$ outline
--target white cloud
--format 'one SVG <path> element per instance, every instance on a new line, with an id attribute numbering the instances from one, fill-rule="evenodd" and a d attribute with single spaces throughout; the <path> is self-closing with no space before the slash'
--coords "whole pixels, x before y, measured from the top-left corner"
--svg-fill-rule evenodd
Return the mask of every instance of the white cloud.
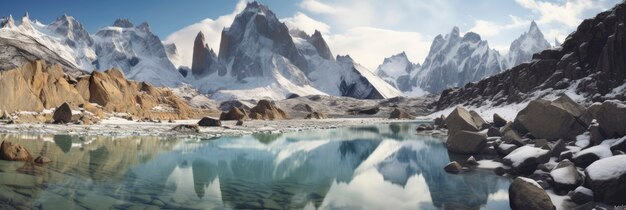
<path id="1" fill-rule="evenodd" d="M 169 44 L 172 43 L 176 44 L 180 57 L 180 61 L 173 61 L 175 65 L 191 66 L 193 53 L 193 43 L 195 38 L 200 31 L 204 32 L 205 39 L 209 46 L 217 52 L 219 51 L 219 45 L 221 37 L 221 33 L 224 27 L 229 27 L 232 23 L 236 15 L 245 9 L 246 4 L 246 0 L 240 0 L 231 14 L 221 16 L 214 20 L 209 18 L 203 20 L 199 22 L 185 27 L 173 33 L 166 38 L 164 42 Z"/>
<path id="2" fill-rule="evenodd" d="M 407 32 L 388 30 L 369 27 L 357 27 L 348 30 L 344 33 L 338 34 L 331 34 L 326 39 L 333 53 L 341 55 L 349 54 L 356 62 L 360 63 L 371 70 L 375 70 L 376 67 L 382 63 L 384 58 L 391 56 L 404 50 L 411 61 L 422 63 L 427 54 L 427 50 L 430 46 L 430 41 L 426 41 L 421 34 L 414 32 Z"/>
<path id="3" fill-rule="evenodd" d="M 540 17 L 537 22 L 545 24 L 554 23 L 559 23 L 564 24 L 569 27 L 575 27 L 582 21 L 581 17 L 584 11 L 598 9 L 603 7 L 601 4 L 592 0 L 568 0 L 563 3 L 559 2 L 552 2 L 532 0 L 515 0 L 519 5 L 525 8 L 530 9 L 534 12 L 540 15 Z"/>
<path id="4" fill-rule="evenodd" d="M 518 17 L 513 15 L 509 15 L 511 22 L 504 24 L 498 24 L 494 22 L 486 20 L 475 20 L 474 26 L 469 31 L 477 33 L 483 37 L 491 37 L 495 36 L 500 35 L 503 30 L 508 30 L 529 27 L 530 21 Z"/>
<path id="5" fill-rule="evenodd" d="M 327 34 L 330 30 L 330 26 L 322 22 L 313 19 L 301 12 L 298 12 L 292 17 L 282 19 L 280 20 L 286 24 L 288 28 L 293 29 L 299 29 L 309 34 L 312 34 L 315 30 L 319 30 L 322 34 Z"/>
<path id="6" fill-rule="evenodd" d="M 340 12 L 340 11 L 328 5 L 316 0 L 304 0 L 298 5 L 302 8 L 315 13 L 324 14 L 334 14 Z"/>

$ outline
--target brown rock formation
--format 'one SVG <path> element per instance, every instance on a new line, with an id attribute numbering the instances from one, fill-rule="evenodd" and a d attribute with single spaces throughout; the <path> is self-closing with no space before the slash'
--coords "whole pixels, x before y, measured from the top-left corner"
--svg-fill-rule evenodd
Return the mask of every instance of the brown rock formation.
<path id="1" fill-rule="evenodd" d="M 255 119 L 260 120 L 258 119 L 267 120 L 286 119 L 288 118 L 286 113 L 281 109 L 277 107 L 268 100 L 260 100 L 255 107 L 251 108 L 249 116 L 251 119 Z"/>
<path id="2" fill-rule="evenodd" d="M 176 96 L 170 90 L 154 87 L 146 83 L 126 80 L 122 72 L 113 69 L 103 72 L 95 71 L 88 75 L 81 76 L 76 79 L 72 78 L 64 73 L 60 65 L 48 65 L 43 61 L 34 61 L 23 65 L 15 69 L 0 72 L 0 95 L 8 100 L 0 100 L 0 109 L 12 113 L 19 111 L 29 111 L 40 112 L 44 109 L 52 109 L 66 102 L 69 107 L 79 107 L 99 117 L 103 116 L 105 112 L 119 112 L 128 113 L 139 118 L 178 119 L 190 118 L 195 112 L 182 99 Z"/>
<path id="3" fill-rule="evenodd" d="M 0 148 L 0 159 L 12 161 L 28 161 L 32 159 L 32 157 L 26 148 L 25 148 L 18 144 L 15 144 L 9 141 L 6 140 L 1 143 Z"/>

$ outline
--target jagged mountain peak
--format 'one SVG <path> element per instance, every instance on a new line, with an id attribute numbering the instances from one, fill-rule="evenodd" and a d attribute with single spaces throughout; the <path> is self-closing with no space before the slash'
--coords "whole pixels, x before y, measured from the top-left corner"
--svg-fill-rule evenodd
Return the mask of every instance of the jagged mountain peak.
<path id="1" fill-rule="evenodd" d="M 527 62 L 531 60 L 533 54 L 549 48 L 551 47 L 550 43 L 545 39 L 543 34 L 536 23 L 537 22 L 532 21 L 529 28 L 527 32 L 524 33 L 518 38 L 512 42 L 509 48 L 509 53 L 507 57 L 507 63 L 509 67 L 513 67 L 525 62 Z"/>
<path id="2" fill-rule="evenodd" d="M 530 27 L 528 31 L 528 33 L 533 34 L 537 33 L 541 33 L 541 32 L 537 24 L 534 20 L 532 20 L 530 26 Z"/>
<path id="3" fill-rule="evenodd" d="M 9 17 L 3 18 L 1 19 L 0 23 L 0 27 L 3 28 L 12 28 L 16 27 L 14 19 L 12 15 L 7 16 Z"/>
<path id="4" fill-rule="evenodd" d="M 456 26 L 455 25 L 450 33 L 450 35 L 456 37 L 460 37 L 460 29 Z"/>
<path id="5" fill-rule="evenodd" d="M 50 24 L 46 26 L 49 30 L 63 36 L 67 39 L 66 43 L 74 48 L 76 46 L 76 42 L 80 42 L 81 40 L 85 41 L 87 46 L 91 46 L 93 44 L 93 40 L 81 23 L 77 21 L 74 17 L 64 14 L 58 18 Z"/>
<path id="6" fill-rule="evenodd" d="M 30 19 L 29 14 L 30 13 L 26 12 L 25 13 L 21 20 L 21 26 L 24 28 L 28 29 L 32 29 L 32 23 Z"/>
<path id="7" fill-rule="evenodd" d="M 130 28 L 134 27 L 134 26 L 130 20 L 125 18 L 119 18 L 121 19 L 116 19 L 113 25 L 112 26 L 124 28 Z"/>
<path id="8" fill-rule="evenodd" d="M 411 62 L 404 51 L 397 54 L 391 56 L 384 59 L 383 63 L 376 68 L 376 74 L 389 84 L 403 92 L 407 92 L 413 89 L 413 85 L 411 81 L 411 75 L 415 73 L 412 72 L 419 70 L 421 64 L 416 64 Z"/>

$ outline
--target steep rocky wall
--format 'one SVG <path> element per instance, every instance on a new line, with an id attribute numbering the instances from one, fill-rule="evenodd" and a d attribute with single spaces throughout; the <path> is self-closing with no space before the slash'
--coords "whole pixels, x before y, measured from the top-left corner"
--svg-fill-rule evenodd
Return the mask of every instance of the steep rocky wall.
<path id="1" fill-rule="evenodd" d="M 569 88 L 593 102 L 614 99 L 626 100 L 624 93 L 618 94 L 609 94 L 617 87 L 624 85 L 626 76 L 626 3 L 622 2 L 610 10 L 601 13 L 591 19 L 584 20 L 579 26 L 576 31 L 569 36 L 560 48 L 546 50 L 533 56 L 533 61 L 519 65 L 507 71 L 475 83 L 470 83 L 461 88 L 448 89 L 444 91 L 436 104 L 437 110 L 460 104 L 481 106 L 486 101 L 491 101 L 496 105 L 521 102 L 531 97 L 532 93 L 542 90 L 563 90 Z"/>

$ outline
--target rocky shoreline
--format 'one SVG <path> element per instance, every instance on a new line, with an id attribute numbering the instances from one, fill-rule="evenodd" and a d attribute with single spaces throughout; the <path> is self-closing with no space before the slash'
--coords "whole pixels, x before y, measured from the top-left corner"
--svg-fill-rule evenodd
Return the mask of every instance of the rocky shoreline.
<path id="1" fill-rule="evenodd" d="M 471 168 L 476 161 L 474 156 L 478 159 L 488 159 L 503 163 L 504 167 L 494 168 L 495 174 L 512 177 L 513 182 L 509 190 L 510 205 L 512 209 L 586 209 L 611 206 L 626 205 L 626 200 L 623 196 L 626 192 L 626 132 L 626 104 L 621 101 L 607 101 L 586 107 L 581 106 L 565 95 L 553 101 L 539 100 L 532 101 L 518 113 L 514 121 L 508 122 L 496 114 L 491 122 L 486 122 L 478 113 L 458 107 L 447 116 L 436 118 L 434 128 L 449 132 L 446 145 L 450 153 L 472 155 L 467 161 L 453 162 L 446 166 L 446 171 L 454 173 L 462 172 L 463 168 Z M 552 200 L 546 191 L 559 196 L 567 196 L 562 203 Z"/>

